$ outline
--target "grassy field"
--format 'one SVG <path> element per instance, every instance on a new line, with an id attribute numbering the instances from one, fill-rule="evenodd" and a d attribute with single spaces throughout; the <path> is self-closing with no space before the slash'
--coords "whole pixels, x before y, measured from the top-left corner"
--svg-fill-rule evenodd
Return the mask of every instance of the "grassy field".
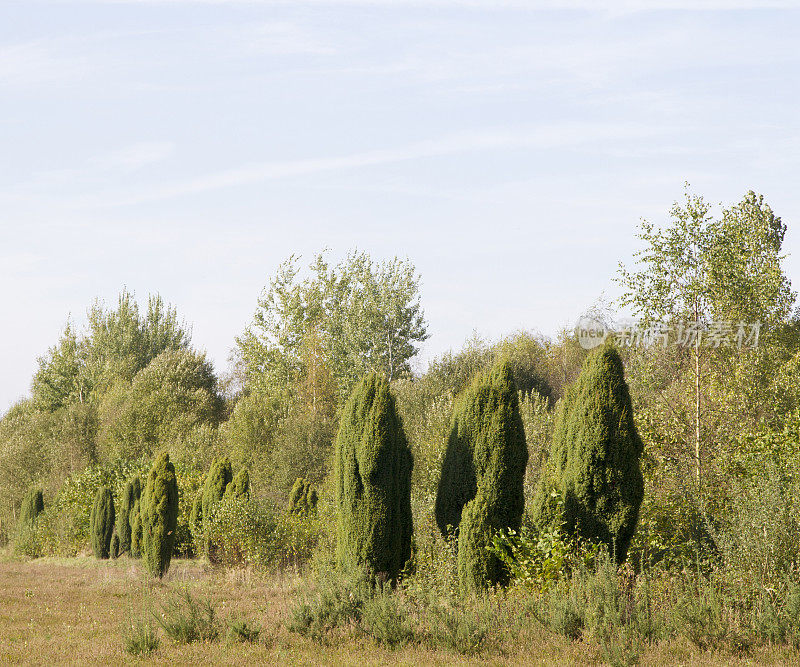
<path id="1" fill-rule="evenodd" d="M 499 614 L 493 632 L 498 639 L 477 655 L 469 657 L 414 641 L 396 650 L 385 649 L 357 629 L 343 631 L 324 645 L 287 630 L 292 610 L 305 589 L 298 576 L 288 575 L 264 577 L 244 570 L 212 570 L 195 561 L 175 561 L 165 581 L 157 583 L 143 577 L 136 562 L 125 559 L 101 562 L 85 556 L 71 559 L 3 560 L 0 564 L 0 659 L 5 663 L 44 664 L 114 664 L 139 661 L 125 652 L 122 638 L 131 618 L 159 612 L 162 603 L 185 587 L 198 598 L 210 597 L 216 607 L 220 636 L 216 641 L 179 644 L 165 637 L 162 630 L 160 647 L 145 660 L 150 664 L 450 664 L 601 664 L 605 661 L 599 647 L 587 641 L 572 641 L 550 633 L 533 623 L 524 623 L 509 632 L 508 619 Z M 639 656 L 640 664 L 797 664 L 798 654 L 764 649 L 745 658 L 699 651 L 688 643 L 676 641 L 655 646 Z M 225 636 L 226 621 L 238 617 L 263 627 L 256 643 L 236 643 Z"/>

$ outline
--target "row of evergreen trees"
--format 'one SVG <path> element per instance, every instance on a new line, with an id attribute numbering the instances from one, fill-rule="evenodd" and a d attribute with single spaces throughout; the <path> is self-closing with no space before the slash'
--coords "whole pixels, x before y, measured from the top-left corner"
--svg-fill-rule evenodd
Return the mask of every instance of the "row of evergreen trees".
<path id="1" fill-rule="evenodd" d="M 162 578 L 169 568 L 175 539 L 178 511 L 178 487 L 174 467 L 165 452 L 156 458 L 143 487 L 137 476 L 126 483 L 121 501 L 120 511 L 116 513 L 111 489 L 106 486 L 99 488 L 96 494 L 90 517 L 90 532 L 92 548 L 95 556 L 100 559 L 115 558 L 127 552 L 134 558 L 142 558 L 145 568 L 154 576 Z"/>
<path id="2" fill-rule="evenodd" d="M 537 489 L 531 514 L 540 528 L 562 528 L 567 534 L 605 545 L 620 563 L 624 559 L 634 531 L 643 494 L 643 480 L 639 465 L 642 444 L 633 421 L 631 403 L 621 358 L 613 347 L 605 346 L 588 357 L 581 375 L 559 406 L 551 451 Z M 499 362 L 490 372 L 478 374 L 456 401 L 435 504 L 436 521 L 442 533 L 457 539 L 457 568 L 464 590 L 477 591 L 488 585 L 505 584 L 508 574 L 500 560 L 488 548 L 497 531 L 520 528 L 525 503 L 523 485 L 528 455 L 517 390 L 509 363 Z M 341 567 L 364 566 L 379 580 L 395 581 L 411 556 L 413 530 L 410 493 L 413 459 L 388 381 L 375 373 L 358 382 L 344 408 L 335 445 L 335 487 L 337 518 L 337 562 Z M 98 559 L 127 553 L 142 558 L 148 571 L 160 578 L 168 569 L 173 547 L 178 507 L 176 474 L 167 454 L 159 455 L 143 487 L 138 477 L 127 482 L 116 515 L 111 489 L 99 488 L 91 515 L 91 544 Z M 235 477 L 229 458 L 215 459 L 194 501 L 190 521 L 198 544 L 213 563 L 217 545 L 210 543 L 208 527 L 217 505 L 226 498 L 250 498 L 249 475 L 244 468 Z M 306 480 L 298 479 L 290 499 L 291 512 L 308 514 L 316 508 L 317 492 Z M 34 516 L 42 509 L 41 495 L 32 494 L 23 509 Z"/>
<path id="3" fill-rule="evenodd" d="M 643 447 L 633 421 L 631 402 L 620 357 L 614 348 L 608 345 L 588 356 L 581 375 L 559 407 L 551 454 L 541 476 L 532 513 L 539 528 L 560 528 L 570 535 L 606 546 L 619 563 L 625 559 L 643 497 L 643 481 L 639 461 Z M 455 407 L 434 509 L 441 533 L 457 537 L 457 567 L 462 586 L 470 592 L 507 581 L 508 574 L 500 560 L 487 548 L 497 530 L 519 530 L 525 503 L 523 485 L 528 454 L 518 401 L 518 393 L 509 364 L 501 361 L 488 373 L 480 373 L 458 399 Z M 395 580 L 410 556 L 412 529 L 410 485 L 413 460 L 387 380 L 370 374 L 357 385 L 345 406 L 336 443 L 337 560 L 340 566 L 365 565 L 379 579 Z"/>

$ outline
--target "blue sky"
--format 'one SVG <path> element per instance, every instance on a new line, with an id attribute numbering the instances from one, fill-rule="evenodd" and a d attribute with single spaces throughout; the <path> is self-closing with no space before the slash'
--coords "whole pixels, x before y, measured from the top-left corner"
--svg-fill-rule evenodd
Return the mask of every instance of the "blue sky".
<path id="1" fill-rule="evenodd" d="M 408 256 L 423 276 L 423 301 L 431 327 L 423 359 L 459 346 L 474 330 L 491 339 L 524 327 L 552 335 L 604 295 L 614 297 L 616 263 L 631 260 L 639 218 L 662 221 L 686 182 L 712 202 L 734 203 L 750 188 L 762 193 L 787 224 L 788 273 L 799 284 L 800 214 L 800 3 L 739 1 L 545 2 L 514 0 L 297 0 L 289 1 L 185 0 L 58 2 L 0 0 L 0 358 L 0 411 L 27 393 L 37 357 L 53 344 L 70 313 L 79 325 L 94 297 L 112 301 L 124 285 L 141 297 L 158 290 L 193 326 L 194 340 L 224 370 L 232 343 L 251 317 L 258 294 L 281 260 L 293 253 L 309 256 L 327 245 L 335 258 L 356 247 L 377 257 Z"/>

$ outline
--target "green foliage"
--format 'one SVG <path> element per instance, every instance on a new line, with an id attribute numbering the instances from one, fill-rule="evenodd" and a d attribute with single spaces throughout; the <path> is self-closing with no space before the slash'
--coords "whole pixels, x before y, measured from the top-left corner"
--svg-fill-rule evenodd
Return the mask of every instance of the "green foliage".
<path id="1" fill-rule="evenodd" d="M 478 610 L 459 608 L 454 605 L 437 601 L 426 607 L 424 619 L 427 632 L 427 642 L 433 647 L 442 647 L 448 650 L 464 655 L 474 655 L 479 653 L 485 645 L 489 632 L 490 620 Z"/>
<path id="2" fill-rule="evenodd" d="M 362 569 L 333 573 L 329 572 L 319 578 L 317 596 L 301 601 L 292 612 L 292 618 L 288 625 L 289 630 L 318 641 L 326 642 L 328 633 L 335 629 L 360 620 L 364 606 L 374 595 L 374 588 L 372 580 Z"/>
<path id="3" fill-rule="evenodd" d="M 336 445 L 337 560 L 341 567 L 359 564 L 374 574 L 394 581 L 410 556 L 412 528 L 410 489 L 413 461 L 387 380 L 374 373 L 364 377 L 354 389 L 344 408 Z"/>
<path id="4" fill-rule="evenodd" d="M 211 532 L 209 528 L 209 523 L 217 505 L 221 502 L 233 477 L 230 459 L 226 456 L 214 460 L 204 482 L 201 509 L 200 507 L 203 525 L 204 552 L 213 563 L 216 559 L 216 544 L 211 538 Z"/>
<path id="5" fill-rule="evenodd" d="M 130 622 L 126 625 L 123 631 L 123 644 L 125 652 L 136 657 L 145 658 L 157 650 L 160 644 L 160 640 L 157 634 L 156 627 L 148 620 L 144 620 L 140 618 L 131 618 Z"/>
<path id="6" fill-rule="evenodd" d="M 297 478 L 290 495 L 289 502 L 289 511 L 294 514 L 311 515 L 315 514 L 318 501 L 318 494 L 314 485 L 307 481 L 301 478 Z"/>
<path id="7" fill-rule="evenodd" d="M 194 544 L 199 548 L 203 545 L 203 515 L 202 510 L 203 490 L 202 486 L 196 494 L 192 507 L 190 515 L 190 529 Z"/>
<path id="8" fill-rule="evenodd" d="M 228 634 L 228 640 L 244 643 L 254 643 L 258 642 L 262 629 L 259 624 L 254 624 L 241 617 L 227 618 Z"/>
<path id="9" fill-rule="evenodd" d="M 562 528 L 570 535 L 575 535 L 585 540 L 604 544 L 619 562 L 624 561 L 635 529 L 644 492 L 644 484 L 639 461 L 644 447 L 634 424 L 632 407 L 621 358 L 612 346 L 604 346 L 589 356 L 578 380 L 568 391 L 557 413 L 551 453 L 539 485 L 534 505 L 534 521 L 542 528 Z"/>
<path id="10" fill-rule="evenodd" d="M 241 498 L 246 500 L 250 498 L 250 480 L 248 471 L 245 469 L 241 469 L 233 478 L 226 488 L 223 497 L 226 498 Z"/>
<path id="11" fill-rule="evenodd" d="M 79 335 L 68 322 L 58 344 L 49 350 L 48 354 L 39 359 L 39 368 L 32 383 L 33 403 L 41 410 L 52 412 L 73 403 L 84 403 L 106 391 L 118 380 L 130 381 L 136 373 L 162 352 L 169 349 L 188 349 L 190 338 L 179 321 L 175 309 L 166 305 L 158 294 L 148 297 L 147 313 L 142 316 L 132 294 L 124 290 L 119 296 L 116 309 L 108 309 L 97 301 L 90 309 L 88 326 L 85 333 Z"/>
<path id="12" fill-rule="evenodd" d="M 116 533 L 118 540 L 118 556 L 131 551 L 131 513 L 136 502 L 141 496 L 141 479 L 137 476 L 126 482 L 122 494 L 116 518 Z"/>
<path id="13" fill-rule="evenodd" d="M 202 508 L 202 517 L 210 517 L 215 505 L 223 499 L 227 488 L 233 478 L 231 462 L 227 456 L 214 460 L 208 473 L 203 487 Z"/>
<path id="14" fill-rule="evenodd" d="M 480 590 L 486 586 L 506 582 L 508 575 L 500 560 L 486 549 L 497 530 L 519 529 L 524 508 L 523 484 L 528 455 L 524 432 L 519 410 L 518 395 L 508 363 L 501 362 L 488 374 L 479 374 L 457 401 L 436 498 L 436 522 L 444 535 L 456 529 L 458 536 L 458 568 L 462 585 L 468 590 Z"/>
<path id="15" fill-rule="evenodd" d="M 409 361 L 417 352 L 417 345 L 427 338 L 426 324 L 419 300 L 419 278 L 411 262 L 396 259 L 376 264 L 366 253 L 351 253 L 346 260 L 331 269 L 323 254 L 317 255 L 310 266 L 310 276 L 302 281 L 296 258 L 292 257 L 282 264 L 259 300 L 253 322 L 237 340 L 239 354 L 245 365 L 248 386 L 264 393 L 284 393 L 298 387 L 309 375 L 310 366 L 320 368 L 319 360 L 335 381 L 334 391 L 342 398 L 347 397 L 358 378 L 369 372 L 384 373 L 390 380 L 409 373 Z M 307 355 L 309 345 L 319 352 Z"/>
<path id="16" fill-rule="evenodd" d="M 406 611 L 398 595 L 387 587 L 379 591 L 364 603 L 362 610 L 362 621 L 369 635 L 379 644 L 394 649 L 407 643 L 414 638 L 414 629 Z"/>
<path id="17" fill-rule="evenodd" d="M 110 546 L 115 520 L 115 511 L 112 493 L 109 487 L 105 486 L 97 490 L 90 518 L 90 530 L 92 550 L 97 559 L 108 559 L 110 555 Z"/>
<path id="18" fill-rule="evenodd" d="M 545 591 L 559 581 L 569 576 L 578 567 L 588 567 L 597 557 L 597 547 L 581 545 L 563 535 L 559 530 L 533 531 L 524 526 L 518 531 L 509 530 L 496 533 L 488 548 L 506 567 L 515 583 L 538 592 Z"/>
<path id="19" fill-rule="evenodd" d="M 32 527 L 37 518 L 44 510 L 43 493 L 41 489 L 36 489 L 32 488 L 26 495 L 21 505 L 19 517 L 19 525 L 28 528 Z"/>
<path id="20" fill-rule="evenodd" d="M 210 598 L 199 600 L 194 599 L 189 592 L 188 588 L 184 588 L 181 592 L 170 596 L 161 606 L 161 614 L 152 614 L 167 636 L 177 643 L 186 644 L 198 641 L 213 641 L 218 637 L 219 631 L 216 620 L 216 609 Z"/>
<path id="21" fill-rule="evenodd" d="M 142 517 L 142 501 L 140 497 L 134 503 L 131 513 L 131 544 L 130 553 L 132 558 L 138 559 L 142 557 L 143 530 Z"/>
<path id="22" fill-rule="evenodd" d="M 177 524 L 178 508 L 178 487 L 174 467 L 165 452 L 157 457 L 148 476 L 141 503 L 142 545 L 143 561 L 148 573 L 161 579 L 168 570 L 172 554 Z"/>
<path id="23" fill-rule="evenodd" d="M 318 522 L 312 518 L 290 514 L 280 515 L 264 502 L 243 497 L 228 496 L 215 506 L 205 524 L 205 537 L 214 547 L 214 562 L 227 566 L 250 566 L 265 570 L 290 566 L 297 568 L 303 564 L 311 557 L 319 536 Z"/>
<path id="24" fill-rule="evenodd" d="M 153 359 L 133 377 L 132 381 L 117 383 L 105 393 L 99 407 L 100 431 L 98 438 L 105 457 L 126 459 L 142 456 L 152 456 L 155 451 L 166 446 L 176 458 L 192 458 L 196 455 L 186 437 L 203 426 L 216 426 L 221 418 L 223 407 L 212 366 L 204 354 L 184 349 L 167 349 Z"/>
<path id="25" fill-rule="evenodd" d="M 116 531 L 116 525 L 112 532 L 109 551 L 110 558 L 117 559 L 120 555 L 120 545 L 119 538 Z"/>

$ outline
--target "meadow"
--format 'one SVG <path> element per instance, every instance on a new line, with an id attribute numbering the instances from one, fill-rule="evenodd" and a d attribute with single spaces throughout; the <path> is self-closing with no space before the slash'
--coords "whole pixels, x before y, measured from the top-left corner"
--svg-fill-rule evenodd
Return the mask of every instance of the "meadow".
<path id="1" fill-rule="evenodd" d="M 297 598 L 308 593 L 306 584 L 294 572 L 266 576 L 250 570 L 217 570 L 192 560 L 176 560 L 165 580 L 157 582 L 142 574 L 138 562 L 124 557 L 114 561 L 99 561 L 89 556 L 19 560 L 6 555 L 0 564 L 0 660 L 5 663 L 28 664 L 108 664 L 135 663 L 142 660 L 125 652 L 124 638 L 131 620 L 160 610 L 164 602 L 186 590 L 198 599 L 210 598 L 214 606 L 219 634 L 217 640 L 180 643 L 166 638 L 159 629 L 160 646 L 145 658 L 148 664 L 333 664 L 352 665 L 375 664 L 468 664 L 519 665 L 609 664 L 607 652 L 598 641 L 575 641 L 551 632 L 523 611 L 521 601 L 502 595 L 488 603 L 492 610 L 486 645 L 470 656 L 433 643 L 429 638 L 415 637 L 395 648 L 387 648 L 355 625 L 342 628 L 334 641 L 319 642 L 288 630 Z M 639 656 L 639 665 L 673 664 L 700 665 L 792 664 L 800 660 L 800 652 L 782 647 L 765 646 L 741 656 L 726 650 L 701 650 L 687 638 L 682 637 L 648 646 Z M 229 638 L 228 622 L 240 618 L 260 627 L 259 637 L 251 642 Z"/>

